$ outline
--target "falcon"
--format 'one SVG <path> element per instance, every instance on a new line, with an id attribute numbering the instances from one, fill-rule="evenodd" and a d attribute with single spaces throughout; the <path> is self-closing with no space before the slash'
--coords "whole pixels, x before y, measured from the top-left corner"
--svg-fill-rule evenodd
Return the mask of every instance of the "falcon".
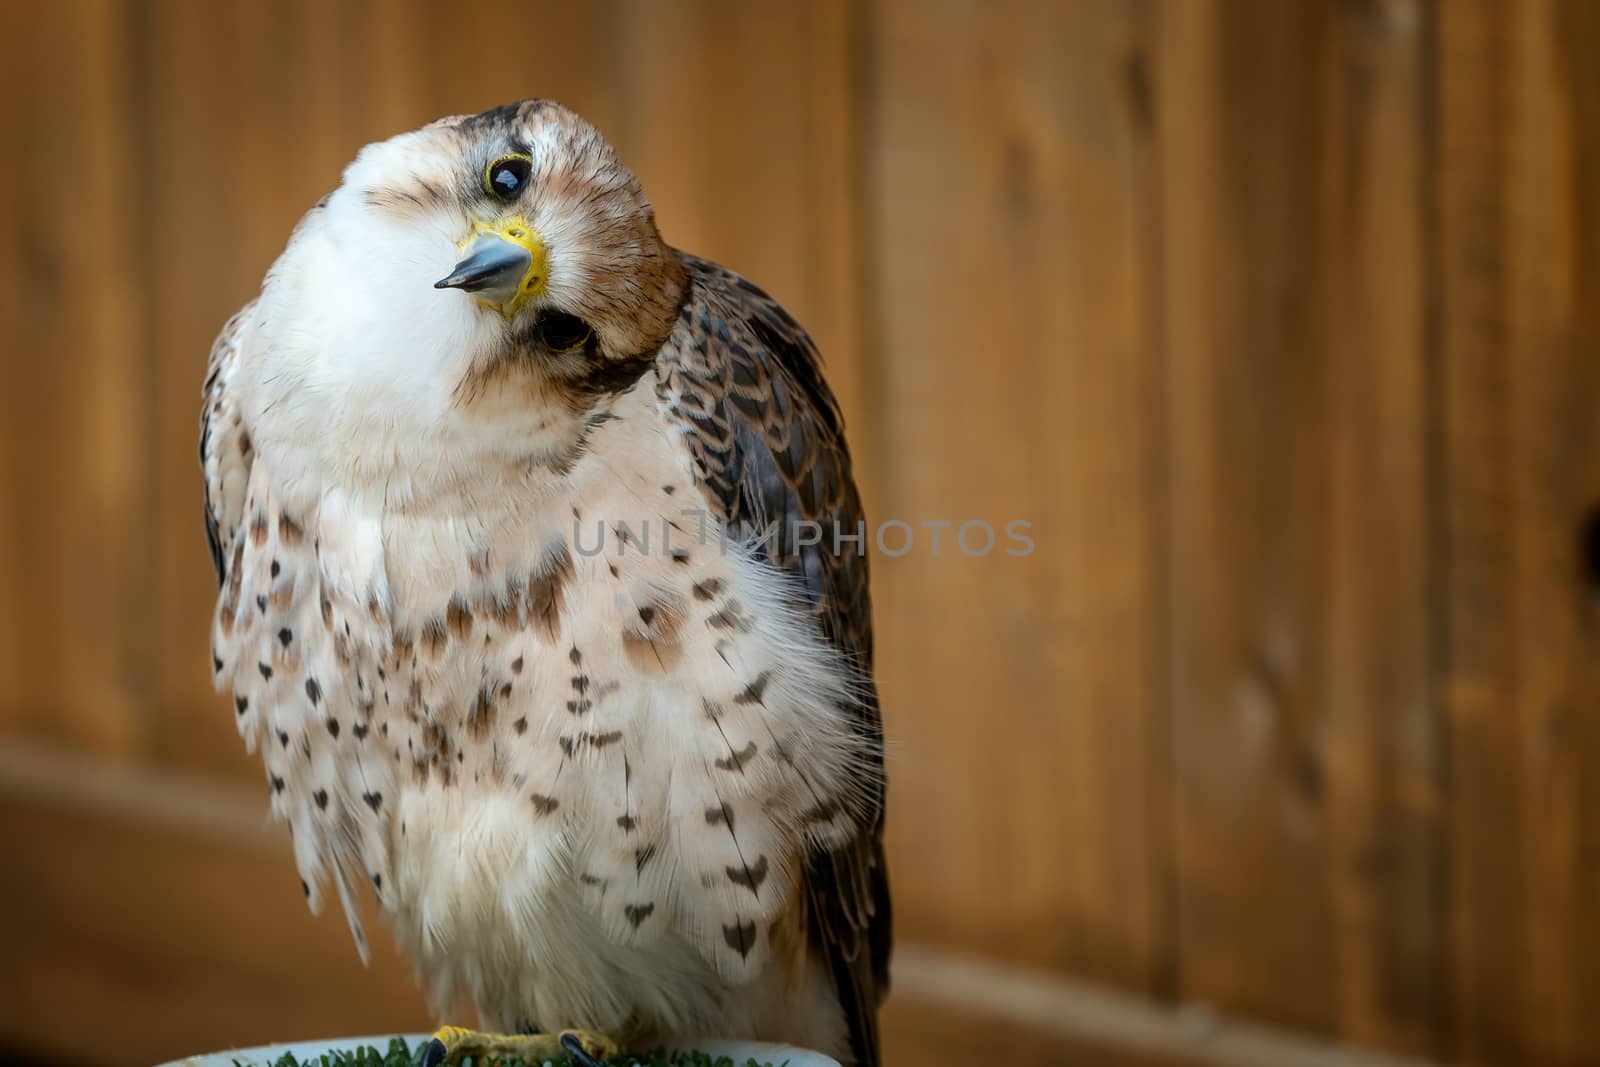
<path id="1" fill-rule="evenodd" d="M 373 892 L 440 1011 L 471 1001 L 485 1030 L 441 1028 L 426 1051 L 429 1062 L 514 1054 L 535 1062 L 566 1051 L 580 1062 L 694 1037 L 760 1038 L 808 1046 L 865 1067 L 879 1062 L 876 1010 L 887 989 L 891 910 L 882 845 L 884 780 L 861 511 L 839 413 L 808 335 L 763 291 L 734 273 L 665 244 L 638 182 L 591 125 L 559 104 L 535 100 L 441 121 L 362 149 L 335 189 L 302 218 L 256 297 L 226 324 L 211 353 L 203 393 L 201 447 L 209 544 L 221 586 L 212 629 L 212 672 L 249 750 L 261 752 L 273 815 L 286 824 L 310 909 L 336 894 L 365 959 L 359 893 Z"/>

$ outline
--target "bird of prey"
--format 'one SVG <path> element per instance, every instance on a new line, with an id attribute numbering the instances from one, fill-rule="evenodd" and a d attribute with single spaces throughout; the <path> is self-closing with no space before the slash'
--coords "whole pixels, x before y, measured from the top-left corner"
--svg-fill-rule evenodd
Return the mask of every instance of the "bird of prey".
<path id="1" fill-rule="evenodd" d="M 593 127 L 559 104 L 535 100 L 441 121 L 362 149 L 334 191 L 306 213 L 254 299 L 226 324 L 209 357 L 201 429 L 207 532 L 219 579 L 211 667 L 248 747 L 261 752 L 274 816 L 286 823 L 310 908 L 336 893 L 365 957 L 356 893 L 372 889 L 440 1009 L 471 1000 L 485 1032 L 444 1027 L 428 1049 L 434 1061 L 486 1055 L 599 1057 L 690 1036 L 752 1037 L 805 1045 L 865 1067 L 878 1062 L 876 1010 L 886 991 L 891 919 L 882 844 L 884 786 L 861 512 L 839 414 L 809 337 L 771 297 L 736 274 L 665 244 L 639 184 Z"/>

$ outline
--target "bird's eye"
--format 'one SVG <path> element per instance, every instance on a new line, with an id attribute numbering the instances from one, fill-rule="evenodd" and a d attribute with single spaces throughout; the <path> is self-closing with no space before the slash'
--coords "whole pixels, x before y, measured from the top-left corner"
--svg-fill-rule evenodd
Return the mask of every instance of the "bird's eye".
<path id="1" fill-rule="evenodd" d="M 506 201 L 513 200 L 522 192 L 532 173 L 532 159 L 525 155 L 513 154 L 498 158 L 488 166 L 485 172 L 484 183 L 486 191 L 497 198 Z"/>
<path id="2" fill-rule="evenodd" d="M 557 352 L 568 352 L 580 348 L 588 342 L 592 334 L 590 326 L 578 317 L 562 312 L 551 311 L 544 314 L 539 321 L 538 328 L 541 339 L 548 348 Z"/>

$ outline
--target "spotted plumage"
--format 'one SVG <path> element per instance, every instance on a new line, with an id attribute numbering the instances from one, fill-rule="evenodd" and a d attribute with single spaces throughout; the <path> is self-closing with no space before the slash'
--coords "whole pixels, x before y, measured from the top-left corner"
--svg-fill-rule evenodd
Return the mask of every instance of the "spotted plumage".
<path id="1" fill-rule="evenodd" d="M 557 105 L 536 101 L 441 122 L 364 149 L 338 188 L 303 219 L 256 299 L 226 324 L 211 354 L 201 415 L 207 534 L 221 586 L 213 627 L 212 672 L 249 747 L 261 753 L 273 813 L 289 825 L 304 892 L 314 909 L 336 894 L 365 953 L 355 893 L 370 884 L 441 1006 L 468 996 L 492 1025 L 584 1026 L 641 1043 L 697 1035 L 755 1036 L 807 1044 L 862 1064 L 877 1063 L 876 1009 L 887 987 L 889 905 L 882 852 L 883 775 L 860 512 L 839 415 L 808 337 L 776 303 L 741 277 L 664 245 L 637 183 L 591 126 Z M 821 542 L 799 534 L 799 520 L 822 524 Z"/>

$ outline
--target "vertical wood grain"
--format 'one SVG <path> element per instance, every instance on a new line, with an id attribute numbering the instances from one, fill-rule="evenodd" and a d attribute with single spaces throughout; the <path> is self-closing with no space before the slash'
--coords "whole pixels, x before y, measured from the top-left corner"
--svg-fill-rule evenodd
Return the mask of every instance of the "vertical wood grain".
<path id="1" fill-rule="evenodd" d="M 610 138 L 617 127 L 624 100 L 625 53 L 621 44 L 625 27 L 613 4 L 575 4 L 549 0 L 519 5 L 513 15 L 487 33 L 496 20 L 466 15 L 457 7 L 412 0 L 408 9 L 423 32 L 417 63 L 403 66 L 391 62 L 390 80 L 414 83 L 424 117 L 406 121 L 378 136 L 388 136 L 446 114 L 469 114 L 532 97 L 552 98 L 577 111 Z M 367 22 L 372 26 L 384 20 L 388 7 L 382 0 L 372 0 Z M 374 62 L 385 62 L 376 48 Z"/>
<path id="2" fill-rule="evenodd" d="M 1152 395 L 1158 374 L 1150 330 L 1148 126 L 1142 76 L 1145 45 L 1136 4 L 919 4 L 886 0 L 873 8 L 869 124 L 871 290 L 881 491 L 874 521 L 908 523 L 914 541 L 905 555 L 874 558 L 881 687 L 891 741 L 891 854 L 898 921 L 905 937 L 923 937 L 1149 990 L 1161 969 L 1165 813 L 1155 761 L 1164 744 L 1157 709 Z M 958 527 L 973 520 L 995 527 L 997 547 L 981 559 L 962 553 Z M 1011 557 L 1004 527 L 1011 520 L 1031 522 L 1032 555 Z M 904 530 L 885 535 L 890 553 L 903 549 Z M 944 522 L 936 555 L 930 522 Z"/>
<path id="3" fill-rule="evenodd" d="M 823 357 L 829 381 L 840 400 L 859 453 L 870 430 L 857 334 L 863 300 L 855 253 L 861 242 L 852 6 L 844 0 L 802 4 L 753 4 L 708 0 L 668 4 L 631 0 L 617 14 L 621 60 L 617 69 L 626 100 L 614 139 L 623 160 L 638 174 L 668 242 L 743 274 L 777 298 L 811 334 Z"/>
<path id="4" fill-rule="evenodd" d="M 1238 1012 L 1409 1051 L 1431 1051 L 1440 1039 L 1442 1002 L 1431 984 L 1441 965 L 1442 868 L 1437 714 L 1429 698 L 1429 638 L 1422 117 L 1424 13 L 1418 4 L 1260 4 L 1167 4 L 1161 86 L 1170 444 L 1170 558 L 1182 993 Z"/>
<path id="5" fill-rule="evenodd" d="M 205 563 L 196 453 L 198 392 L 210 343 L 225 318 L 258 292 L 261 278 L 301 213 L 333 186 L 356 145 L 343 142 L 343 101 L 338 89 L 338 55 L 314 42 L 336 29 L 322 4 L 220 5 L 190 0 L 165 0 L 144 6 L 134 42 L 147 106 L 138 171 L 144 195 L 143 269 L 148 279 L 154 403 L 161 414 L 152 443 L 158 488 L 153 502 L 162 533 L 154 558 L 162 592 L 160 687 L 145 721 L 150 758 L 169 765 L 253 781 L 260 775 L 242 756 L 233 725 L 213 695 L 206 667 L 209 614 L 216 583 Z"/>
<path id="6" fill-rule="evenodd" d="M 1316 189 L 1327 264 L 1321 304 L 1329 374 L 1328 494 L 1324 681 L 1330 895 L 1338 985 L 1335 1035 L 1345 1041 L 1431 1056 L 1444 1048 L 1448 993 L 1437 977 L 1448 958 L 1444 915 L 1447 867 L 1442 720 L 1430 683 L 1437 618 L 1433 592 L 1431 464 L 1427 240 L 1432 188 L 1428 181 L 1428 7 L 1410 0 L 1345 4 L 1338 10 L 1334 46 L 1321 73 L 1329 84 L 1320 117 L 1325 157 Z"/>
<path id="7" fill-rule="evenodd" d="M 0 287 L 6 289 L 3 458 L 8 500 L 3 603 L 6 672 L 0 698 L 0 717 L 18 729 L 123 758 L 137 735 L 136 715 L 144 700 L 153 579 L 145 565 L 156 532 L 149 496 L 149 464 L 142 446 L 151 420 L 147 357 L 143 344 L 143 291 L 137 267 L 138 201 L 127 174 L 135 153 L 133 76 L 121 43 L 130 13 L 126 4 L 83 1 L 53 5 L 11 5 L 6 9 L 4 122 L 8 151 L 0 191 L 14 220 L 0 243 Z"/>
<path id="8" fill-rule="evenodd" d="M 1172 635 L 1182 993 L 1240 1011 L 1276 1016 L 1301 1027 L 1332 1028 L 1333 975 L 1322 802 L 1325 779 L 1318 728 L 1316 615 L 1325 473 L 1319 466 L 1327 358 L 1310 320 L 1318 253 L 1314 206 L 1319 72 L 1329 33 L 1322 17 L 1307 5 L 1177 4 L 1165 9 L 1161 87 L 1171 464 Z"/>
<path id="9" fill-rule="evenodd" d="M 1442 132 L 1439 223 L 1443 329 L 1444 538 L 1448 624 L 1443 695 L 1449 712 L 1453 790 L 1453 933 L 1458 1055 L 1465 1063 L 1584 1063 L 1600 1058 L 1600 923 L 1592 916 L 1600 885 L 1600 731 L 1600 618 L 1581 564 L 1580 530 L 1600 495 L 1600 206 L 1600 84 L 1591 58 L 1600 44 L 1600 12 L 1582 2 L 1453 3 L 1440 10 Z"/>

